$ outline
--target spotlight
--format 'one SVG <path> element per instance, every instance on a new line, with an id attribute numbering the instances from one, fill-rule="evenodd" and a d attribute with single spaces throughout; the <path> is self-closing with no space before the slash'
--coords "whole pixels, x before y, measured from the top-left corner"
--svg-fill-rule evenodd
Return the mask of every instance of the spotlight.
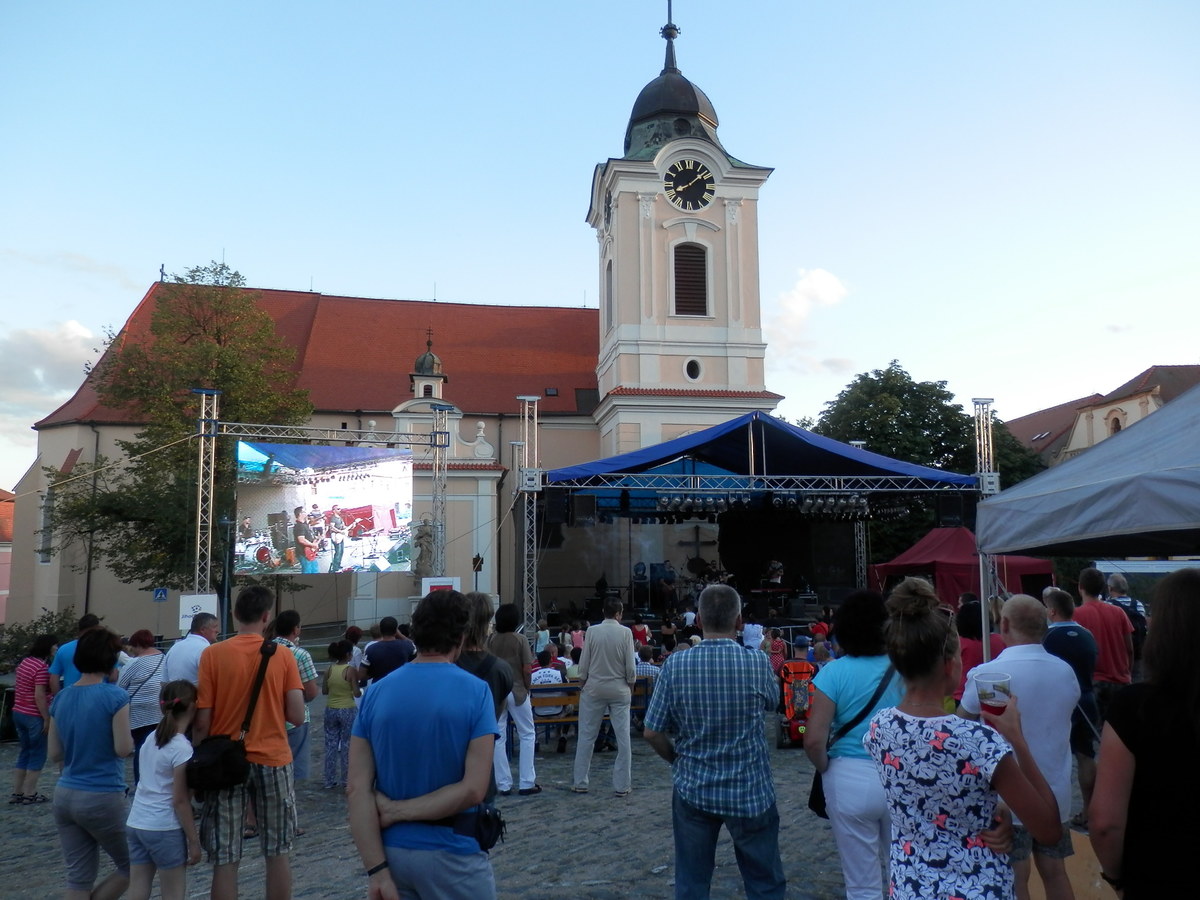
<path id="1" fill-rule="evenodd" d="M 772 500 L 772 505 L 776 508 L 782 508 L 784 504 L 783 498 L 779 496 L 775 496 Z"/>

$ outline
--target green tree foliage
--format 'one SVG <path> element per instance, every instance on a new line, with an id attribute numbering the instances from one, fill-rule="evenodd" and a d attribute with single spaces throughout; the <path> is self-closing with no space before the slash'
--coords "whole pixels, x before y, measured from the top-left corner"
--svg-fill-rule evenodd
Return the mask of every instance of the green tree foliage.
<path id="1" fill-rule="evenodd" d="M 918 382 L 894 359 L 887 368 L 858 375 L 834 400 L 827 403 L 813 430 L 820 434 L 845 442 L 864 440 L 867 449 L 900 460 L 964 474 L 975 472 L 974 420 L 954 400 L 944 381 Z M 904 502 L 909 514 L 899 522 L 872 522 L 870 526 L 871 562 L 887 561 L 909 547 L 936 523 L 936 503 L 932 498 L 910 495 Z M 994 420 L 993 437 L 996 460 L 1003 486 L 1011 486 L 1044 468 L 1037 456 L 1020 444 L 1000 421 Z"/>
<path id="2" fill-rule="evenodd" d="M 111 336 L 101 359 L 88 376 L 103 404 L 127 411 L 143 427 L 133 440 L 117 442 L 126 460 L 116 463 L 105 458 L 76 468 L 64 482 L 55 470 L 48 470 L 54 493 L 51 521 L 55 551 L 80 541 L 86 549 L 83 569 L 106 565 L 122 580 L 146 588 L 161 586 L 188 589 L 192 583 L 197 464 L 196 436 L 200 405 L 194 387 L 221 390 L 219 413 L 221 420 L 260 424 L 302 424 L 313 412 L 305 391 L 296 388 L 295 352 L 278 337 L 273 323 L 239 273 L 216 261 L 174 277 L 158 291 L 148 334 L 122 332 Z M 218 445 L 218 511 L 232 515 L 234 446 L 224 442 Z M 214 575 L 220 575 L 220 560 L 214 560 Z"/>
<path id="3" fill-rule="evenodd" d="M 45 609 L 41 615 L 27 623 L 9 623 L 4 626 L 0 638 L 0 672 L 12 671 L 25 656 L 37 636 L 43 634 L 53 634 L 58 636 L 60 643 L 71 640 L 76 633 L 77 617 L 74 607 L 69 607 L 55 613 Z"/>

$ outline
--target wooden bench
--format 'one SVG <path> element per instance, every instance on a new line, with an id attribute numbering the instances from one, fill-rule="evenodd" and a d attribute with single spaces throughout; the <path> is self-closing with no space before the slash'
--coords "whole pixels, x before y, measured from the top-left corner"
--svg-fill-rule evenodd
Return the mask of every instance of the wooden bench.
<path id="1" fill-rule="evenodd" d="M 577 724 L 582 683 L 576 681 L 559 684 L 533 685 L 529 691 L 535 726 L 548 725 Z M 652 679 L 644 676 L 637 679 L 631 691 L 631 715 L 643 719 L 647 709 L 652 688 Z M 538 709 L 562 707 L 561 712 L 553 715 L 539 714 Z"/>

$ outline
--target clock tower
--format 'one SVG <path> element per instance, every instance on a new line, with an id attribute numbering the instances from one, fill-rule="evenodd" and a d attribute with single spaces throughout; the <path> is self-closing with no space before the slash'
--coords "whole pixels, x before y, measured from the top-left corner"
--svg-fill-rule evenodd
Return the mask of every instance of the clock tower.
<path id="1" fill-rule="evenodd" d="M 660 30 L 666 42 L 665 68 L 638 95 L 627 126 L 623 155 L 596 166 L 587 221 L 596 230 L 599 246 L 600 345 L 597 372 L 601 401 L 594 413 L 604 455 L 631 451 L 720 423 L 752 410 L 772 411 L 781 397 L 765 389 L 759 293 L 757 212 L 758 192 L 773 170 L 745 163 L 726 153 L 717 136 L 718 116 L 706 94 L 684 77 L 677 66 L 674 42 L 681 31 L 670 22 Z"/>

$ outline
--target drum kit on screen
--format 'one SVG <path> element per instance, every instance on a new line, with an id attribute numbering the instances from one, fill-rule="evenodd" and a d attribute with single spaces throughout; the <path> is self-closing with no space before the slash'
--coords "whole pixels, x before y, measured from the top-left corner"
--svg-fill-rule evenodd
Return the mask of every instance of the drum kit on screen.
<path id="1" fill-rule="evenodd" d="M 341 571 L 376 568 L 381 570 L 407 559 L 407 553 L 401 552 L 407 546 L 406 529 L 392 529 L 381 528 L 370 531 L 353 528 L 347 541 Z M 250 574 L 270 573 L 282 568 L 294 568 L 298 566 L 295 550 L 290 542 L 280 551 L 276 549 L 271 529 L 263 529 L 235 542 L 235 572 Z M 321 537 L 318 546 L 318 554 L 327 557 L 332 548 L 329 537 Z"/>

